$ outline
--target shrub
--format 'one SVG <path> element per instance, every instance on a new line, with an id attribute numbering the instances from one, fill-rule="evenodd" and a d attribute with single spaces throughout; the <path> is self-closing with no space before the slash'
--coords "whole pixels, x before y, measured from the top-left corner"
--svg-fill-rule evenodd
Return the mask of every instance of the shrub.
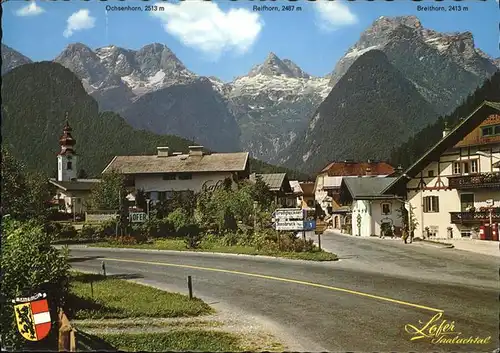
<path id="1" fill-rule="evenodd" d="M 73 225 L 69 224 L 63 224 L 59 232 L 59 238 L 64 239 L 73 239 L 77 237 L 77 232 Z"/>
<path id="2" fill-rule="evenodd" d="M 46 222 L 44 226 L 44 230 L 46 234 L 47 234 L 51 237 L 59 237 L 60 234 L 62 229 L 62 225 L 60 223 L 54 222 Z"/>
<path id="3" fill-rule="evenodd" d="M 160 237 L 166 237 L 171 236 L 175 234 L 175 227 L 172 221 L 166 218 L 158 219 L 151 216 L 149 220 L 142 224 L 142 228 L 144 233 L 147 237 L 155 238 Z"/>
<path id="4" fill-rule="evenodd" d="M 116 234 L 116 226 L 117 222 L 114 220 L 109 220 L 98 224 L 97 228 L 99 237 L 105 238 L 113 236 Z"/>
<path id="5" fill-rule="evenodd" d="M 197 225 L 192 223 L 185 226 L 179 229 L 179 234 L 183 236 L 185 239 L 186 246 L 189 248 L 198 248 L 203 238 L 202 235 L 202 229 Z"/>
<path id="6" fill-rule="evenodd" d="M 142 243 L 146 241 L 147 239 L 147 235 L 145 231 L 145 227 L 141 224 L 137 224 L 139 225 L 134 225 L 130 227 L 130 233 L 129 235 L 135 239 L 137 243 Z"/>
<path id="7" fill-rule="evenodd" d="M 98 237 L 99 235 L 99 230 L 94 226 L 89 224 L 85 224 L 81 230 L 79 236 L 83 239 L 94 239 Z"/>
<path id="8" fill-rule="evenodd" d="M 223 238 L 223 245 L 228 246 L 233 246 L 238 244 L 240 239 L 236 233 L 234 232 L 226 232 Z"/>
<path id="9" fill-rule="evenodd" d="M 172 212 L 168 215 L 167 220 L 171 222 L 176 232 L 180 233 L 179 232 L 180 229 L 185 226 L 189 224 L 189 218 L 185 210 L 181 208 L 177 208 Z"/>
<path id="10" fill-rule="evenodd" d="M 2 270 L 0 299 L 2 304 L 0 308 L 1 312 L 1 345 L 11 351 L 22 351 L 26 344 L 32 345 L 18 333 L 13 306 L 4 304 L 19 296 L 30 296 L 39 292 L 45 292 L 49 301 L 49 308 L 51 312 L 52 326 L 56 328 L 57 308 L 63 306 L 68 290 L 67 278 L 69 273 L 68 255 L 67 250 L 60 250 L 53 248 L 50 244 L 50 237 L 44 230 L 43 226 L 31 221 L 22 223 L 14 221 L 8 217 L 2 217 L 2 247 L 1 266 Z M 47 338 L 39 344 L 53 343 L 56 350 L 56 339 Z"/>

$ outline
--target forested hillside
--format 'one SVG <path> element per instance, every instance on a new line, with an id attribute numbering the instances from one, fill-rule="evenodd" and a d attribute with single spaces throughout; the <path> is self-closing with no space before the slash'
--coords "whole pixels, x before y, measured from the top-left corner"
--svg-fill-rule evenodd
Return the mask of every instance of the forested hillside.
<path id="1" fill-rule="evenodd" d="M 383 51 L 371 50 L 359 57 L 338 82 L 311 118 L 308 129 L 301 134 L 284 152 L 282 161 L 285 166 L 303 171 L 316 172 L 320 170 L 331 161 L 349 159 L 360 161 L 369 159 L 374 160 L 386 160 L 390 158 L 391 149 L 403 142 L 410 136 L 437 119 L 438 115 L 419 93 L 414 86 L 390 63 Z"/>
<path id="2" fill-rule="evenodd" d="M 497 72 L 488 80 L 475 92 L 468 97 L 452 114 L 440 117 L 435 123 L 429 125 L 414 135 L 399 147 L 394 149 L 391 154 L 391 161 L 393 165 L 401 165 L 405 168 L 411 165 L 419 158 L 430 148 L 442 138 L 442 134 L 446 121 L 451 129 L 460 122 L 460 119 L 465 118 L 473 112 L 484 100 L 495 101 L 500 101 L 500 72 Z"/>
<path id="3" fill-rule="evenodd" d="M 97 176 L 115 155 L 155 154 L 157 146 L 169 146 L 172 150 L 186 152 L 189 145 L 194 144 L 186 139 L 169 135 L 160 135 L 132 128 L 123 118 L 113 112 L 99 112 L 97 102 L 86 93 L 81 82 L 71 71 L 56 63 L 50 62 L 41 62 L 17 67 L 3 76 L 2 91 L 2 144 L 18 159 L 30 169 L 35 169 L 54 176 L 57 167 L 56 156 L 59 151 L 59 140 L 65 121 L 65 112 L 68 111 L 70 124 L 73 129 L 73 137 L 77 140 L 76 151 L 80 156 L 78 169 L 83 169 L 91 177 Z M 259 172 L 264 168 L 275 172 L 284 171 L 284 168 L 276 167 L 260 162 L 251 161 L 252 168 Z"/>

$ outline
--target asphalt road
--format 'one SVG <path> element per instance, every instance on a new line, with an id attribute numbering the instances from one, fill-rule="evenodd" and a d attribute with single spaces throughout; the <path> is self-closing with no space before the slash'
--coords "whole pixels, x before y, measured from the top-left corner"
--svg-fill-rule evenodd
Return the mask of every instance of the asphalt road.
<path id="1" fill-rule="evenodd" d="M 498 345 L 498 265 L 495 259 L 480 256 L 446 253 L 442 249 L 417 245 L 406 246 L 390 241 L 373 241 L 365 243 L 345 237 L 326 234 L 322 240 L 324 247 L 337 247 L 341 260 L 336 262 L 318 263 L 293 260 L 210 254 L 86 248 L 71 247 L 72 264 L 75 269 L 98 272 L 104 259 L 108 273 L 123 274 L 143 282 L 186 293 L 186 277 L 193 276 L 194 295 L 209 302 L 222 302 L 249 314 L 267 318 L 297 340 L 304 351 L 419 352 L 492 352 Z M 441 312 L 442 316 L 437 324 L 444 320 L 453 321 L 455 332 L 462 332 L 461 337 L 492 337 L 487 345 L 431 344 L 429 337 L 411 341 L 412 335 L 404 330 L 407 323 L 421 329 L 432 317 Z M 420 274 L 429 271 L 429 276 Z"/>

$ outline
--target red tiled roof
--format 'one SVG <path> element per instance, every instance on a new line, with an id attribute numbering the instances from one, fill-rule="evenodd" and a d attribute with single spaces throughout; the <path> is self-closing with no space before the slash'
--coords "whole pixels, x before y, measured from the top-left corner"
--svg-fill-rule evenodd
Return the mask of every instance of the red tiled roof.
<path id="1" fill-rule="evenodd" d="M 328 176 L 350 176 L 367 175 L 367 168 L 370 168 L 370 175 L 389 175 L 394 173 L 395 169 L 389 164 L 385 162 L 333 162 L 326 166 L 321 172 L 322 173 L 326 172 Z"/>

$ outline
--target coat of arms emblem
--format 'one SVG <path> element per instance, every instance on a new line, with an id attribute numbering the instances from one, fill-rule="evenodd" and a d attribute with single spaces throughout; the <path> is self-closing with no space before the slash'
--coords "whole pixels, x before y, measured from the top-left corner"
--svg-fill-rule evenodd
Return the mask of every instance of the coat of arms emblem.
<path id="1" fill-rule="evenodd" d="M 39 293 L 33 296 L 24 298 L 17 298 L 11 302 L 15 303 L 14 310 L 18 329 L 20 334 L 26 339 L 32 341 L 39 341 L 45 338 L 49 333 L 51 329 L 51 318 L 46 293 Z"/>

